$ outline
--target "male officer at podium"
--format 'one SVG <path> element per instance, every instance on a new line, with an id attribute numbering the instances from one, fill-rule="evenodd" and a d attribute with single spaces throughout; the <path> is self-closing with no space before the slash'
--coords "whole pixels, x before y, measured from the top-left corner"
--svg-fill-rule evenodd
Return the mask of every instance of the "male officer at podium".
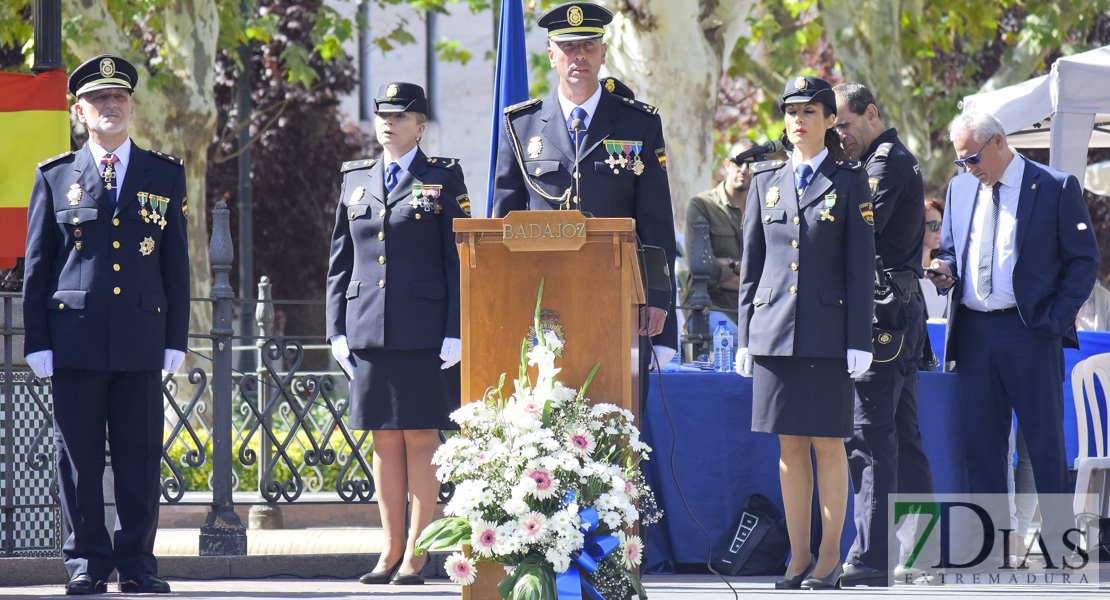
<path id="1" fill-rule="evenodd" d="M 570 2 L 548 10 L 537 23 L 548 30 L 548 58 L 559 76 L 559 87 L 545 98 L 531 100 L 506 108 L 502 125 L 493 192 L 493 217 L 502 217 L 514 210 L 578 210 L 594 218 L 634 218 L 640 243 L 665 250 L 667 274 L 674 290 L 675 235 L 666 168 L 666 151 L 660 118 L 655 107 L 618 95 L 599 84 L 598 70 L 605 61 L 607 46 L 602 40 L 605 26 L 613 19 L 610 11 L 587 2 Z M 672 291 L 649 290 L 647 307 L 641 310 L 640 336 L 652 336 L 660 366 L 673 356 L 678 343 Z M 646 368 L 649 354 L 641 343 L 641 404 L 646 396 Z"/>
<path id="2" fill-rule="evenodd" d="M 171 587 L 158 577 L 153 548 L 158 519 L 163 432 L 162 371 L 176 372 L 185 356 L 189 317 L 189 264 L 186 228 L 185 170 L 180 159 L 137 147 L 127 133 L 135 107 L 132 97 L 138 74 L 134 66 L 119 56 L 100 55 L 82 64 L 69 77 L 69 91 L 77 98 L 73 111 L 88 130 L 89 142 L 78 151 L 66 153 L 39 163 L 29 207 L 24 289 L 25 353 L 36 377 L 52 377 L 55 446 L 62 512 L 69 534 L 61 550 L 68 573 L 67 596 L 105 593 L 107 577 L 117 569 L 122 593 L 168 593 Z M 114 469 L 117 522 L 113 535 L 105 526 L 102 485 L 107 437 Z"/>

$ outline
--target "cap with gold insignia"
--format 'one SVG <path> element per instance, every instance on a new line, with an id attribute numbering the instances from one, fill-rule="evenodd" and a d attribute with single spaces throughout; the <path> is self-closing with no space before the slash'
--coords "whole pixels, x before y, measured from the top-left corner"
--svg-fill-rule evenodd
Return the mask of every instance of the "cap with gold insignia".
<path id="1" fill-rule="evenodd" d="M 115 88 L 125 89 L 132 93 L 138 77 L 137 69 L 129 62 L 120 56 L 104 54 L 92 58 L 86 61 L 74 70 L 68 80 L 68 90 L 75 96 L 102 89 Z"/>
<path id="2" fill-rule="evenodd" d="M 821 78 L 810 76 L 798 76 L 788 80 L 783 93 L 780 97 L 779 106 L 780 111 L 785 109 L 785 104 L 804 103 L 812 102 L 824 104 L 830 108 L 831 114 L 835 115 L 837 111 L 835 95 L 830 84 Z"/>
<path id="3" fill-rule="evenodd" d="M 634 92 L 625 84 L 616 78 L 614 77 L 606 77 L 601 80 L 601 85 L 609 92 L 628 99 L 635 99 Z"/>
<path id="4" fill-rule="evenodd" d="M 392 82 L 380 87 L 374 101 L 376 114 L 382 114 L 408 112 L 415 112 L 427 116 L 428 110 L 428 105 L 424 89 L 416 84 L 404 82 Z"/>
<path id="5" fill-rule="evenodd" d="M 610 23 L 613 18 L 612 13 L 606 9 L 588 2 L 569 2 L 552 8 L 539 17 L 536 24 L 548 30 L 548 39 L 557 42 L 563 42 L 601 38 L 604 33 L 604 26 Z"/>

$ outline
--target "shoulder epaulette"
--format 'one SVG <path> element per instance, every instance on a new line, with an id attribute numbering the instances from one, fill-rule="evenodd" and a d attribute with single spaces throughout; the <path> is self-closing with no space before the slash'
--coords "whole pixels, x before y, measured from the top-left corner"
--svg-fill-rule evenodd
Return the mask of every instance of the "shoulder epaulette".
<path id="1" fill-rule="evenodd" d="M 843 160 L 837 160 L 836 163 L 838 167 L 851 170 L 855 170 L 857 171 L 861 169 L 863 165 L 863 163 L 859 161 Z"/>
<path id="2" fill-rule="evenodd" d="M 42 167 L 68 156 L 74 152 L 72 151 L 68 151 L 49 158 L 38 163 L 38 167 Z"/>
<path id="3" fill-rule="evenodd" d="M 621 97 L 622 103 L 638 109 L 646 113 L 654 115 L 658 114 L 658 108 L 640 101 L 631 98 Z"/>
<path id="4" fill-rule="evenodd" d="M 377 162 L 376 159 L 361 159 L 363 160 L 348 161 L 343 163 L 341 167 L 341 172 L 345 172 L 372 167 Z"/>
<path id="5" fill-rule="evenodd" d="M 510 114 L 517 111 L 530 107 L 537 104 L 541 102 L 541 99 L 537 98 L 536 99 L 532 99 L 509 106 L 504 109 L 504 114 Z"/>
<path id="6" fill-rule="evenodd" d="M 178 158 L 158 151 L 151 151 L 152 154 L 170 162 L 179 166 L 183 166 L 183 159 Z"/>
<path id="7" fill-rule="evenodd" d="M 458 160 L 454 158 L 438 157 L 428 157 L 427 162 L 428 164 L 442 168 L 449 169 L 461 169 Z"/>
<path id="8" fill-rule="evenodd" d="M 874 155 L 876 159 L 885 159 L 889 154 L 893 146 L 893 142 L 887 142 L 879 145 L 876 151 Z"/>
<path id="9" fill-rule="evenodd" d="M 770 161 L 764 161 L 758 162 L 750 166 L 750 171 L 753 175 L 757 173 L 776 170 L 785 165 L 785 161 L 781 160 L 772 160 Z"/>

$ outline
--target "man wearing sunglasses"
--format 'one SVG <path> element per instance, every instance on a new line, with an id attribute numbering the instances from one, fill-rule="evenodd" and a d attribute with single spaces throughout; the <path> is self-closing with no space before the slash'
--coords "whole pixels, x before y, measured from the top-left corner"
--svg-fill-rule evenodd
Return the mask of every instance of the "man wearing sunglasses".
<path id="1" fill-rule="evenodd" d="M 923 182 L 918 162 L 900 140 L 896 129 L 885 127 L 872 93 L 860 83 L 843 83 L 833 88 L 838 106 L 836 128 L 847 158 L 864 162 L 872 196 L 876 254 L 884 270 L 884 284 L 893 289 L 895 300 L 877 307 L 875 354 L 883 357 L 882 340 L 899 340 L 901 350 L 873 363 L 870 371 L 855 384 L 854 431 L 846 443 L 854 489 L 856 537 L 846 560 L 841 586 L 887 586 L 896 557 L 888 547 L 888 495 L 895 493 L 933 494 L 931 467 L 924 451 L 917 419 L 918 360 L 922 355 L 926 332 L 923 300 L 918 282 L 922 276 L 921 251 L 925 227 Z"/>
<path id="2" fill-rule="evenodd" d="M 1077 178 L 1022 157 L 1009 147 L 1002 124 L 989 113 L 967 112 L 955 118 L 949 132 L 957 157 L 956 164 L 967 170 L 950 180 L 940 250 L 930 267 L 940 273 L 929 276 L 941 292 L 953 294 L 944 361 L 958 374 L 962 395 L 960 421 L 970 492 L 1005 497 L 1008 441 L 1012 410 L 1027 443 L 1038 494 L 1070 494 L 1063 431 L 1063 347 L 1078 348 L 1074 324 L 1077 312 L 1090 294 L 1098 269 L 1100 256 L 1087 207 Z M 1058 547 L 1061 539 L 1054 531 L 1067 525 L 1072 516 L 1045 510 L 1041 539 Z M 1059 564 L 1059 554 L 1050 547 L 1050 558 Z"/>

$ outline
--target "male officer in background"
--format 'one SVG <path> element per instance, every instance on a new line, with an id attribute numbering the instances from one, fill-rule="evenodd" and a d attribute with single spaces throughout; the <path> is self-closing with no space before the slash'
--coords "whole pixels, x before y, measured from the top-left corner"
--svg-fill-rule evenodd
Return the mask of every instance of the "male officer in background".
<path id="1" fill-rule="evenodd" d="M 875 338 L 875 357 L 869 373 L 855 384 L 854 435 L 846 443 L 854 489 L 856 537 L 847 558 L 842 586 L 887 586 L 893 558 L 887 544 L 888 495 L 894 493 L 932 494 L 933 484 L 929 461 L 924 453 L 917 415 L 918 360 L 922 354 L 925 337 L 924 305 L 918 282 L 923 275 L 920 260 L 925 223 L 923 182 L 917 160 L 900 141 L 895 128 L 885 128 L 872 93 L 859 83 L 843 83 L 834 87 L 838 107 L 836 128 L 847 159 L 864 161 L 873 200 L 876 255 L 886 272 L 887 283 L 894 288 L 894 299 L 882 306 L 876 306 L 876 315 L 892 315 L 894 323 L 878 322 L 878 326 L 892 329 Z M 901 348 L 892 359 L 883 346 L 883 339 L 898 339 L 903 334 Z"/>
<path id="2" fill-rule="evenodd" d="M 665 251 L 672 290 L 674 286 L 675 235 L 666 169 L 666 151 L 660 118 L 655 107 L 615 94 L 599 84 L 598 71 L 605 62 L 607 47 L 601 38 L 613 15 L 606 9 L 586 2 L 570 2 L 549 10 L 538 19 L 538 24 L 548 30 L 550 64 L 559 74 L 559 87 L 545 98 L 528 101 L 506 108 L 495 171 L 492 216 L 503 217 L 512 210 L 577 210 L 596 218 L 635 218 L 638 238 L 644 245 L 660 247 Z M 649 289 L 647 308 L 641 310 L 640 336 L 652 336 L 660 366 L 673 356 L 678 343 L 677 324 L 673 308 L 673 292 Z M 641 394 L 643 398 L 648 354 L 641 343 Z"/>
<path id="3" fill-rule="evenodd" d="M 123 593 L 168 593 L 169 585 L 158 577 L 153 548 L 158 519 L 163 428 L 162 372 L 176 372 L 185 356 L 189 316 L 189 263 L 186 232 L 186 176 L 180 159 L 140 148 L 129 139 L 128 129 L 135 107 L 132 97 L 138 73 L 132 64 L 118 56 L 101 55 L 84 62 L 69 77 L 69 90 L 76 98 L 74 114 L 88 128 L 89 140 L 83 148 L 43 161 L 38 167 L 29 208 L 24 289 L 25 355 L 37 378 L 52 377 L 56 453 L 63 518 L 70 533 L 62 549 L 68 575 L 67 596 L 105 593 L 107 576 L 116 568 Z M 117 524 L 112 538 L 105 526 L 102 486 L 106 430 L 114 470 Z"/>

